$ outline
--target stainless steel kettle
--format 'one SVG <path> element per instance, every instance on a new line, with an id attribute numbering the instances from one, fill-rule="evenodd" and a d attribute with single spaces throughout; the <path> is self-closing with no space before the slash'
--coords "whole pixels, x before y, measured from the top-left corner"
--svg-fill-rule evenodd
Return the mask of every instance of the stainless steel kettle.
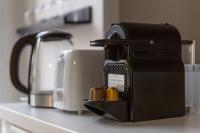
<path id="1" fill-rule="evenodd" d="M 71 34 L 63 32 L 57 31 L 43 31 L 45 32 L 41 32 L 33 34 L 27 35 L 19 39 L 15 44 L 12 51 L 10 66 L 10 74 L 11 80 L 16 89 L 26 94 L 28 94 L 28 102 L 31 106 L 40 107 L 53 107 L 53 89 L 55 89 L 56 85 L 57 60 L 59 54 L 62 50 L 66 50 L 73 49 L 72 43 L 71 40 Z M 30 61 L 29 65 L 28 86 L 23 85 L 19 78 L 19 63 L 20 55 L 22 51 L 28 44 L 32 47 Z"/>

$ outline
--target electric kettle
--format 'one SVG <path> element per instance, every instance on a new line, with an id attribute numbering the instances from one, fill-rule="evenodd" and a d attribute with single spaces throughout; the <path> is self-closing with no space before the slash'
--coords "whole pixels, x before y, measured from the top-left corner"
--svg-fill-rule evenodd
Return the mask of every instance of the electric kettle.
<path id="1" fill-rule="evenodd" d="M 75 49 L 73 50 L 64 50 L 60 53 L 57 64 L 57 85 L 56 89 L 54 89 L 53 97 L 54 101 L 54 108 L 62 110 L 65 110 L 69 112 L 78 112 L 78 114 L 80 114 L 87 109 L 83 107 L 83 100 L 88 99 L 89 95 L 90 88 L 96 85 L 102 86 L 103 82 L 103 75 L 102 71 L 104 66 L 104 50 L 91 50 L 87 49 L 83 50 L 79 49 Z"/>
<path id="2" fill-rule="evenodd" d="M 28 102 L 31 106 L 38 107 L 53 107 L 53 89 L 55 89 L 56 85 L 57 60 L 59 54 L 62 50 L 66 50 L 73 49 L 73 46 L 71 40 L 72 35 L 68 33 L 57 31 L 44 31 L 42 32 L 36 33 L 24 36 L 17 41 L 14 46 L 12 52 L 10 64 L 10 72 L 11 80 L 16 89 L 26 94 L 28 94 Z M 19 63 L 20 55 L 23 49 L 29 45 L 32 47 L 31 54 L 29 66 L 28 85 L 27 87 L 23 85 L 19 78 Z"/>

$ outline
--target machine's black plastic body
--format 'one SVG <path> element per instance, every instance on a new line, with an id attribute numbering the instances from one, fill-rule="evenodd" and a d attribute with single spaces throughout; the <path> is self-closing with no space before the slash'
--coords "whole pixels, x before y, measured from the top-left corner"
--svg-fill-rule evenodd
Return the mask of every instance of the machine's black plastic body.
<path id="1" fill-rule="evenodd" d="M 124 75 L 125 80 L 124 87 L 124 91 L 120 92 L 120 96 L 122 101 L 117 102 L 120 104 L 102 101 L 96 102 L 89 101 L 85 103 L 86 107 L 100 115 L 108 113 L 120 121 L 140 121 L 182 116 L 185 114 L 185 109 L 184 66 L 181 57 L 181 37 L 178 31 L 174 26 L 167 24 L 150 24 L 128 23 L 121 23 L 117 24 L 114 24 L 107 30 L 106 39 L 91 41 L 91 46 L 103 46 L 105 49 L 105 59 L 104 76 L 105 86 L 108 86 L 108 74 L 117 74 Z M 115 113 L 119 111 L 121 113 Z"/>

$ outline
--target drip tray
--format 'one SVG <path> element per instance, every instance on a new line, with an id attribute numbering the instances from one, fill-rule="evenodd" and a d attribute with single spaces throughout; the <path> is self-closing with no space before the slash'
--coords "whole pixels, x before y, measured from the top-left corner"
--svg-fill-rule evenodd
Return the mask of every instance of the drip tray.
<path id="1" fill-rule="evenodd" d="M 85 100 L 84 106 L 90 110 L 98 115 L 105 117 L 110 116 L 108 117 L 119 121 L 128 121 L 129 115 L 128 116 L 128 111 L 127 107 L 128 109 L 127 102 L 125 101 L 93 101 Z"/>

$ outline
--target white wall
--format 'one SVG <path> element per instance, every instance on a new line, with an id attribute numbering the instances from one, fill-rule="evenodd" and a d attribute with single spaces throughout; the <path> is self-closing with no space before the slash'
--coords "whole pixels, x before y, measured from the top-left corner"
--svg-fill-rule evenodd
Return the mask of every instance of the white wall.
<path id="1" fill-rule="evenodd" d="M 0 102 L 6 102 L 15 101 L 19 100 L 19 96 L 21 95 L 13 86 L 11 83 L 9 75 L 9 66 L 11 50 L 13 46 L 15 41 L 16 41 L 17 37 L 15 33 L 16 27 L 18 27 L 21 23 L 22 25 L 22 20 L 23 16 L 21 12 L 23 12 L 24 7 L 23 2 L 24 4 L 23 0 L 19 0 L 15 1 L 11 0 L 0 0 L 0 19 L 1 17 L 0 24 Z"/>
<path id="2" fill-rule="evenodd" d="M 73 40 L 76 46 L 76 47 L 84 49 L 89 48 L 89 41 L 94 39 L 103 38 L 105 31 L 111 23 L 118 21 L 118 13 L 119 15 L 120 21 L 141 22 L 151 22 L 155 23 L 166 22 L 170 23 L 176 26 L 180 30 L 183 39 L 193 39 L 197 41 L 196 51 L 197 55 L 197 61 L 200 62 L 199 54 L 200 50 L 199 46 L 200 42 L 200 31 L 199 27 L 200 23 L 200 0 L 168 0 L 170 1 L 162 0 L 120 0 L 119 6 L 117 0 L 88 0 L 87 4 L 91 4 L 94 6 L 93 23 L 90 25 L 87 24 L 83 26 L 68 26 L 63 30 L 71 32 L 74 36 Z M 10 81 L 9 72 L 9 65 L 11 50 L 14 44 L 17 39 L 15 32 L 16 28 L 23 25 L 23 15 L 25 8 L 25 0 L 0 0 L 0 15 L 1 19 L 0 24 L 0 102 L 5 101 L 10 101 L 17 100 L 19 95 L 21 95 L 13 86 Z M 27 75 L 25 69 L 21 70 L 22 75 L 22 79 L 25 79 Z M 79 0 L 85 3 L 85 0 Z M 80 6 L 80 3 L 76 6 Z M 118 6 L 120 11 L 118 12 Z"/>
<path id="3" fill-rule="evenodd" d="M 0 102 L 4 102 L 17 101 L 19 100 L 19 96 L 22 96 L 22 93 L 21 93 L 15 89 L 10 80 L 9 67 L 11 51 L 13 47 L 15 42 L 19 38 L 16 34 L 16 28 L 24 26 L 24 12 L 27 7 L 32 8 L 29 3 L 25 0 L 0 0 L 0 19 L 1 17 L 0 26 Z M 62 27 L 61 31 L 62 30 L 69 32 L 73 34 L 73 41 L 76 48 L 82 49 L 86 49 L 91 48 L 88 41 L 96 39 L 103 38 L 105 31 L 112 22 L 118 22 L 118 0 L 78 0 L 74 1 L 75 3 L 73 8 L 80 7 L 86 5 L 92 5 L 93 9 L 92 24 L 79 25 Z M 27 84 L 27 77 L 28 67 L 27 65 L 28 61 L 26 53 L 23 53 L 21 58 L 22 62 L 20 65 L 20 71 L 21 79 L 23 83 Z M 37 1 L 35 0 L 28 0 L 31 1 Z M 33 3 L 33 8 L 35 6 Z"/>
<path id="4" fill-rule="evenodd" d="M 141 22 L 145 22 L 158 23 L 165 22 L 170 23 L 174 25 L 180 30 L 182 37 L 182 39 L 190 39 L 195 40 L 197 41 L 196 50 L 196 58 L 198 63 L 200 63 L 200 46 L 199 48 L 200 42 L 200 1 L 198 0 L 120 0 L 120 20 L 122 21 Z"/>

